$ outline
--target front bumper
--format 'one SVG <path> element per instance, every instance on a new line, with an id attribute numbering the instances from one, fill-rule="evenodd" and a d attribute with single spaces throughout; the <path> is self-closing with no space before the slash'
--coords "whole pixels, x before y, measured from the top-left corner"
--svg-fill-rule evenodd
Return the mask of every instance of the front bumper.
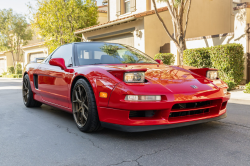
<path id="1" fill-rule="evenodd" d="M 152 117 L 130 117 L 130 113 L 132 109 L 122 109 L 103 107 L 98 107 L 99 118 L 103 127 L 129 132 L 136 132 L 152 130 L 164 129 L 184 126 L 207 122 L 221 119 L 226 117 L 226 108 L 227 102 L 230 97 L 230 93 L 221 97 L 214 98 L 199 100 L 179 101 L 165 102 L 165 109 L 157 108 L 157 103 L 152 103 L 148 104 L 148 109 L 138 109 L 138 111 L 144 111 L 155 110 L 156 114 Z M 181 116 L 177 117 L 173 117 L 169 116 L 174 112 L 172 108 L 174 104 L 187 102 L 185 103 L 197 102 L 202 101 L 213 101 L 209 108 L 209 112 L 198 114 Z M 200 110 L 205 108 L 196 108 Z M 196 109 L 190 109 L 195 110 Z"/>
<path id="2" fill-rule="evenodd" d="M 174 128 L 191 125 L 197 124 L 204 123 L 208 122 L 222 119 L 227 117 L 227 113 L 225 111 L 225 113 L 219 116 L 212 118 L 200 120 L 193 121 L 181 123 L 172 124 L 164 125 L 155 125 L 137 126 L 130 126 L 114 124 L 105 122 L 101 122 L 102 127 L 108 128 L 121 131 L 128 132 L 140 132 L 145 131 L 158 130 L 165 129 Z"/>

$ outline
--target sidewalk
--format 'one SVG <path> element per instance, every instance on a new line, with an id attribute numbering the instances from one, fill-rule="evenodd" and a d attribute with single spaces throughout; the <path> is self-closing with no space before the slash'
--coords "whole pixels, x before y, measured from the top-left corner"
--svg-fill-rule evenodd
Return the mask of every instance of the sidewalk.
<path id="1" fill-rule="evenodd" d="M 248 103 L 250 106 L 250 93 L 244 93 L 242 89 L 237 90 L 229 91 L 230 94 L 231 92 L 231 97 L 229 101 L 229 103 L 245 104 Z"/>
<path id="2" fill-rule="evenodd" d="M 250 93 L 244 93 L 242 89 L 238 90 L 229 91 L 230 94 L 231 92 L 231 99 L 240 100 L 250 100 Z"/>
<path id="3" fill-rule="evenodd" d="M 1 78 L 0 76 L 0 82 L 22 82 L 23 79 L 21 78 Z"/>

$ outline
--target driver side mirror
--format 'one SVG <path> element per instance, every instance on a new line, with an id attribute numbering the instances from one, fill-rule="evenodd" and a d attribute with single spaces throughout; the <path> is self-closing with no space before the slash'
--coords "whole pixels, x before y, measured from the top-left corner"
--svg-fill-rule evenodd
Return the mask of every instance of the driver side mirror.
<path id="1" fill-rule="evenodd" d="M 67 69 L 66 65 L 65 67 L 65 62 L 63 58 L 52 58 L 49 62 L 50 65 L 57 66 L 61 68 L 63 70 Z"/>
<path id="2" fill-rule="evenodd" d="M 159 59 L 154 60 L 160 64 L 163 64 L 163 61 Z"/>

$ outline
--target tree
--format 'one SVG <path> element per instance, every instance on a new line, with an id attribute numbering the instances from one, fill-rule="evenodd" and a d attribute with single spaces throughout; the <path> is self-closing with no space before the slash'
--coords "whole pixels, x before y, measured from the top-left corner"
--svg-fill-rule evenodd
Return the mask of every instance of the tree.
<path id="1" fill-rule="evenodd" d="M 168 9 L 169 12 L 172 18 L 173 30 L 174 35 L 172 36 L 169 31 L 166 25 L 161 17 L 158 12 L 157 9 L 155 0 L 152 0 L 154 6 L 155 12 L 157 16 L 161 22 L 165 30 L 170 38 L 175 44 L 180 55 L 180 60 L 182 65 L 183 61 L 183 52 L 186 48 L 186 44 L 185 40 L 187 29 L 189 17 L 190 10 L 191 6 L 191 1 L 193 0 L 157 0 L 160 2 L 166 2 Z M 187 9 L 186 13 L 185 14 L 185 9 Z M 185 19 L 184 21 L 184 17 L 185 15 Z"/>
<path id="2" fill-rule="evenodd" d="M 51 52 L 59 46 L 68 43 L 79 41 L 79 39 L 74 36 L 74 31 L 94 25 L 98 24 L 98 8 L 95 4 L 93 0 L 84 0 L 84 2 L 81 0 L 37 0 L 37 9 L 33 8 L 29 4 L 30 11 L 32 15 L 32 18 L 31 22 L 33 29 L 37 31 L 44 39 L 46 44 L 49 48 L 49 52 Z"/>
<path id="3" fill-rule="evenodd" d="M 13 65 L 15 69 L 15 67 L 17 62 L 21 62 L 23 57 L 23 53 L 21 47 L 22 46 L 27 44 L 28 40 L 32 40 L 32 33 L 30 29 L 28 29 L 28 24 L 25 17 L 19 14 L 14 13 L 12 9 L 7 10 L 3 9 L 4 10 L 0 10 L 0 51 L 10 51 L 12 55 Z"/>

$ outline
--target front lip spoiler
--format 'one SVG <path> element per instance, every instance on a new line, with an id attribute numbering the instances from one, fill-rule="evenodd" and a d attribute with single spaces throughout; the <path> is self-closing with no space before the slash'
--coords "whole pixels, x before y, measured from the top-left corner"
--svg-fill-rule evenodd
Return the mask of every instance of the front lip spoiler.
<path id="1" fill-rule="evenodd" d="M 181 123 L 172 124 L 164 125 L 158 125 L 140 126 L 129 126 L 114 124 L 105 122 L 101 122 L 102 127 L 108 128 L 121 131 L 128 132 L 141 132 L 145 131 L 158 130 L 165 129 L 174 128 L 191 125 L 203 123 L 219 120 L 227 117 L 227 113 L 225 113 L 219 116 L 214 118 L 210 118 L 201 120 L 187 122 Z"/>

